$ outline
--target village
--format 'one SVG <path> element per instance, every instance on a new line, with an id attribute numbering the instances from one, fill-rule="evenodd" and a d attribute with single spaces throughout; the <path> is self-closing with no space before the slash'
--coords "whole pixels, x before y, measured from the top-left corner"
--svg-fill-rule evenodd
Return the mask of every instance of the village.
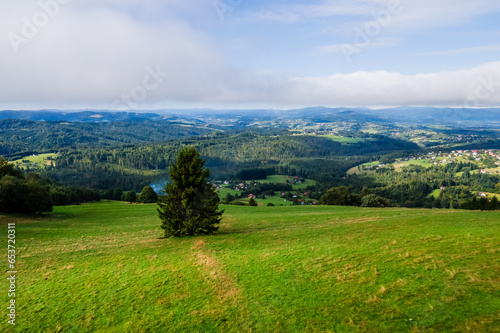
<path id="1" fill-rule="evenodd" d="M 258 205 L 276 206 L 293 205 L 317 205 L 320 194 L 313 191 L 314 187 L 318 182 L 298 176 L 272 175 L 263 180 L 241 181 L 215 181 L 214 185 L 217 190 L 222 201 L 226 203 L 239 204 L 247 204 L 250 199 L 257 200 Z"/>
<path id="2" fill-rule="evenodd" d="M 484 174 L 500 174 L 500 150 L 454 150 L 448 153 L 440 151 L 438 152 L 430 152 L 405 158 L 397 159 L 392 163 L 388 163 L 372 162 L 366 163 L 360 166 L 362 170 L 376 170 L 384 168 L 393 168 L 397 171 L 406 166 L 413 165 L 421 165 L 425 167 L 429 167 L 452 163 L 474 163 L 478 167 L 471 170 L 472 173 L 478 172 Z"/>

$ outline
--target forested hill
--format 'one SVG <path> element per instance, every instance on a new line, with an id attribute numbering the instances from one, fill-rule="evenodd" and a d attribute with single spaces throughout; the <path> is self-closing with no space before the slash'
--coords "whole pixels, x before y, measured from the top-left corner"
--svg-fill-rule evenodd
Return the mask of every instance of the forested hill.
<path id="1" fill-rule="evenodd" d="M 165 178 L 169 164 L 175 157 L 180 147 L 184 145 L 192 145 L 196 147 L 211 169 L 215 178 L 233 177 L 240 170 L 252 168 L 285 168 L 304 173 L 306 176 L 317 179 L 324 175 L 339 176 L 358 162 L 369 157 L 349 158 L 344 157 L 395 151 L 419 149 L 415 144 L 378 135 L 372 135 L 364 142 L 349 144 L 340 143 L 324 137 L 283 135 L 279 136 L 263 135 L 252 133 L 244 133 L 236 135 L 219 134 L 195 139 L 177 140 L 169 143 L 107 149 L 85 149 L 62 151 L 56 161 L 56 167 L 47 171 L 47 175 L 56 180 L 70 185 L 87 185 L 104 188 L 114 187 L 137 188 L 156 178 Z"/>
<path id="2" fill-rule="evenodd" d="M 15 119 L 22 120 L 45 121 L 55 121 L 78 122 L 110 122 L 137 119 L 159 120 L 163 120 L 167 118 L 156 113 L 121 112 L 103 111 L 66 111 L 52 110 L 30 111 L 11 111 L 8 110 L 4 111 L 0 111 L 0 119 Z"/>
<path id="3" fill-rule="evenodd" d="M 198 126 L 191 124 L 180 124 L 167 121 L 154 121 L 146 119 L 133 119 L 110 122 L 97 122 L 92 123 L 82 122 L 64 122 L 19 120 L 5 119 L 0 121 L 0 155 L 8 157 L 27 155 L 33 153 L 56 152 L 62 148 L 81 149 L 92 147 L 113 147 L 156 142 L 202 135 L 214 131 L 202 125 Z"/>

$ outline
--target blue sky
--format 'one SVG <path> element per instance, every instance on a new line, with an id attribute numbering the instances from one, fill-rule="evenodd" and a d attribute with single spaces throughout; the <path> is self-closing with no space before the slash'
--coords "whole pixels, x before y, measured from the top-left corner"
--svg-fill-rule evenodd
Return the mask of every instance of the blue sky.
<path id="1" fill-rule="evenodd" d="M 421 105 L 467 107 L 500 106 L 500 2 L 491 0 L 466 1 L 460 0 L 359 0 L 266 1 L 258 0 L 103 0 L 99 1 L 67 0 L 16 1 L 0 0 L 3 9 L 0 15 L 0 80 L 0 109 L 84 108 L 105 109 L 206 108 L 287 108 L 318 105 L 331 106 L 382 106 Z"/>

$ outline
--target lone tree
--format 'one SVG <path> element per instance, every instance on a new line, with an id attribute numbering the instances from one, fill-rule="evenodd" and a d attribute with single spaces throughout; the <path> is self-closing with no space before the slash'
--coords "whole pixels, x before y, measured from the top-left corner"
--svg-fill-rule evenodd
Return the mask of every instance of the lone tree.
<path id="1" fill-rule="evenodd" d="M 158 203 L 158 207 L 159 216 L 162 222 L 161 226 L 165 231 L 165 238 L 173 237 L 189 236 L 212 233 L 218 230 L 223 211 L 219 211 L 218 207 L 220 200 L 211 183 L 207 182 L 210 175 L 210 170 L 204 167 L 205 161 L 199 157 L 199 154 L 194 147 L 186 147 L 179 152 L 176 162 L 171 165 L 170 172 L 172 184 L 167 183 L 165 191 L 167 195 L 164 201 Z"/>
<path id="2" fill-rule="evenodd" d="M 155 203 L 158 201 L 158 197 L 157 193 L 153 190 L 153 188 L 149 186 L 145 186 L 139 196 L 139 200 L 137 200 L 141 203 Z"/>

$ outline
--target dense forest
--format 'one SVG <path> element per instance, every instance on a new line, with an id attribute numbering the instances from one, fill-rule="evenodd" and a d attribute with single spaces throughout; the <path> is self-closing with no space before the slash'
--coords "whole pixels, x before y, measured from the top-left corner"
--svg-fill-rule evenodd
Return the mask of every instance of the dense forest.
<path id="1" fill-rule="evenodd" d="M 105 189 L 110 187 L 131 188 L 138 190 L 148 183 L 166 179 L 168 167 L 181 147 L 185 145 L 193 145 L 206 161 L 206 166 L 211 168 L 214 179 L 231 179 L 242 170 L 255 168 L 268 169 L 268 173 L 287 174 L 299 174 L 309 178 L 320 179 L 330 179 L 343 176 L 348 169 L 360 162 L 370 160 L 366 155 L 390 151 L 415 150 L 419 148 L 415 144 L 389 138 L 379 135 L 373 135 L 366 142 L 353 144 L 344 144 L 322 137 L 282 135 L 263 135 L 250 132 L 233 135 L 219 134 L 193 139 L 178 140 L 167 143 L 109 149 L 103 148 L 71 150 L 62 150 L 55 162 L 55 167 L 47 169 L 44 174 L 60 182 L 71 185 L 88 186 Z"/>
<path id="2" fill-rule="evenodd" d="M 66 122 L 38 121 L 5 119 L 0 121 L 0 156 L 18 158 L 35 153 L 57 152 L 62 149 L 83 149 L 99 147 L 113 147 L 165 141 L 169 140 L 202 135 L 214 131 L 203 127 L 185 126 L 165 121 L 154 121 L 146 119 L 135 119 L 111 122 L 100 122 L 88 123 L 78 122 L 70 123 Z"/>

